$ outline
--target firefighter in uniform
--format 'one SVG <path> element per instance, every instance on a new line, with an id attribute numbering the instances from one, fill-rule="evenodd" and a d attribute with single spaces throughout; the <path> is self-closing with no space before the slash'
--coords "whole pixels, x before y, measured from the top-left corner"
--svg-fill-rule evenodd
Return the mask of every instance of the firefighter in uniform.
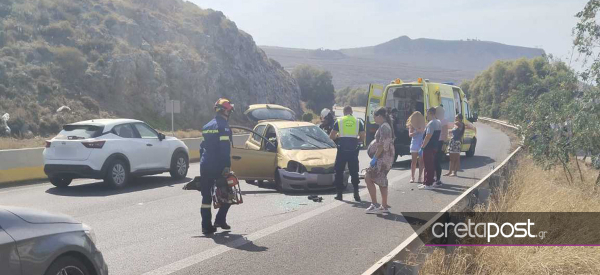
<path id="1" fill-rule="evenodd" d="M 230 174 L 231 161 L 230 157 L 232 134 L 228 121 L 230 114 L 234 111 L 234 107 L 228 99 L 221 98 L 216 102 L 214 107 L 216 114 L 215 118 L 205 125 L 202 128 L 203 140 L 200 146 L 201 161 L 200 162 L 202 205 L 201 204 L 202 227 L 203 234 L 211 234 L 215 232 L 217 227 L 224 229 L 228 229 L 232 228 L 226 223 L 226 217 L 230 204 L 223 204 L 219 209 L 213 226 L 211 213 L 212 201 L 212 190 L 218 178 L 226 176 Z"/>
<path id="2" fill-rule="evenodd" d="M 360 145 L 364 143 L 365 137 L 365 127 L 363 123 L 352 115 L 353 112 L 351 106 L 346 106 L 343 110 L 344 116 L 337 119 L 330 134 L 330 138 L 336 142 L 338 146 L 335 164 L 335 177 L 334 181 L 337 189 L 337 195 L 334 199 L 341 200 L 344 187 L 343 181 L 346 164 L 348 164 L 348 168 L 350 172 L 351 182 L 354 188 L 354 197 L 357 202 L 361 201 L 358 190 L 358 185 L 360 181 L 359 176 L 359 162 L 358 157 Z"/>

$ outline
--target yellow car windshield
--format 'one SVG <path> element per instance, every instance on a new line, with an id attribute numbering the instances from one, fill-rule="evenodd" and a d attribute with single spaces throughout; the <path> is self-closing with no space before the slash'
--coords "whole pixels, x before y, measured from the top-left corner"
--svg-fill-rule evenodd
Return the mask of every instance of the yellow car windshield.
<path id="1" fill-rule="evenodd" d="M 281 148 L 288 150 L 304 150 L 327 149 L 334 148 L 336 147 L 335 143 L 331 140 L 323 130 L 316 126 L 302 126 L 304 127 L 285 128 L 280 130 Z"/>

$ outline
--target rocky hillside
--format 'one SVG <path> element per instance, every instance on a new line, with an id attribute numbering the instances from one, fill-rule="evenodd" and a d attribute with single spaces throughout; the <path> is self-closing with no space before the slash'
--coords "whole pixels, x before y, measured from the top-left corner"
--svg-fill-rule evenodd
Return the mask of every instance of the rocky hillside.
<path id="1" fill-rule="evenodd" d="M 212 105 L 220 96 L 230 98 L 242 112 L 247 105 L 255 103 L 278 103 L 300 112 L 299 88 L 289 74 L 276 62 L 268 58 L 255 44 L 251 36 L 240 30 L 220 12 L 201 9 L 192 3 L 179 0 L 0 0 L 0 115 L 6 112 L 11 115 L 8 124 L 15 133 L 51 134 L 59 130 L 62 124 L 78 120 L 110 116 L 143 119 L 155 127 L 170 128 L 170 116 L 165 113 L 165 102 L 170 99 L 182 100 L 182 113 L 176 116 L 177 128 L 198 128 L 212 117 Z M 234 119 L 241 122 L 243 115 L 239 112 Z M 63 106 L 69 106 L 61 111 L 56 111 Z"/>
<path id="2" fill-rule="evenodd" d="M 345 87 L 362 87 L 369 83 L 378 83 L 383 84 L 397 78 L 408 80 L 415 80 L 420 77 L 427 78 L 433 81 L 450 81 L 458 83 L 466 79 L 471 79 L 480 71 L 485 69 L 497 60 L 512 60 L 524 57 L 528 58 L 543 55 L 544 51 L 540 49 L 512 46 L 493 42 L 479 41 L 450 41 L 430 39 L 411 39 L 407 36 L 403 36 L 375 46 L 359 48 L 335 50 L 314 50 L 261 46 L 268 56 L 278 61 L 288 70 L 292 70 L 296 65 L 307 64 L 331 71 L 336 89 L 341 89 Z"/>

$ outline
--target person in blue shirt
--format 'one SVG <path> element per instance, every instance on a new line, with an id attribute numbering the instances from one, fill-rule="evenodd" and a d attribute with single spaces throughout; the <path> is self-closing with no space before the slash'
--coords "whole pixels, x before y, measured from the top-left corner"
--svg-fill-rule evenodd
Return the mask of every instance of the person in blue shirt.
<path id="1" fill-rule="evenodd" d="M 216 228 L 228 229 L 232 228 L 226 222 L 226 217 L 230 204 L 222 204 L 217 214 L 213 226 L 211 213 L 212 201 L 212 190 L 217 179 L 226 176 L 230 174 L 231 161 L 230 157 L 231 147 L 232 133 L 228 123 L 229 116 L 234 110 L 234 106 L 228 99 L 220 98 L 214 105 L 216 114 L 215 118 L 202 127 L 203 140 L 200 146 L 200 153 L 201 157 L 200 164 L 201 183 L 202 204 L 201 208 L 202 224 L 202 232 L 207 235 L 216 232 Z"/>

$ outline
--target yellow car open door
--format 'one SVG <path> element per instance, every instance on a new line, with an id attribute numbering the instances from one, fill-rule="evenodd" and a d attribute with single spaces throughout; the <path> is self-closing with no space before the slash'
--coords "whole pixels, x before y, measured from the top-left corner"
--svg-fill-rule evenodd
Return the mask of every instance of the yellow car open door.
<path id="1" fill-rule="evenodd" d="M 246 149 L 244 145 L 232 145 L 231 152 L 231 170 L 235 173 L 239 180 L 273 180 L 276 167 L 277 155 L 276 146 L 265 139 L 264 143 L 266 147 L 265 150 Z M 231 126 L 232 129 L 242 129 L 251 133 L 250 135 L 257 135 L 264 139 L 261 134 L 259 134 L 245 127 Z"/>
<path id="2" fill-rule="evenodd" d="M 375 132 L 377 131 L 378 127 L 374 120 L 374 112 L 380 107 L 385 106 L 384 95 L 384 86 L 375 84 L 369 84 L 369 93 L 368 102 L 366 108 L 365 118 L 366 136 L 367 136 L 366 141 L 368 145 L 374 138 Z"/>

